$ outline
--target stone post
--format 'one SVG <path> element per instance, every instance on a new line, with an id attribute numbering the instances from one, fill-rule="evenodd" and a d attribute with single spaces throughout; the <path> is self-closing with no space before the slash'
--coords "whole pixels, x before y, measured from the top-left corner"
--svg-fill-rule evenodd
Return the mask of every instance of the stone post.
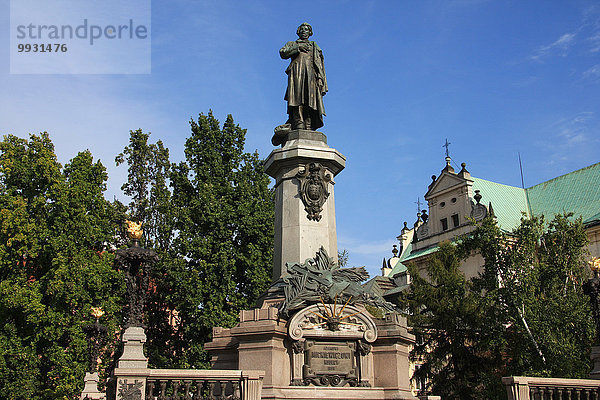
<path id="1" fill-rule="evenodd" d="M 94 399 L 102 400 L 106 399 L 106 395 L 98 390 L 99 377 L 97 372 L 86 372 L 84 380 L 84 389 L 80 396 L 80 400 L 89 399 Z"/>
<path id="2" fill-rule="evenodd" d="M 123 346 L 123 353 L 119 359 L 118 364 L 118 368 L 137 369 L 143 369 L 147 368 L 148 360 L 144 355 L 143 350 L 144 343 L 146 342 L 146 336 L 143 327 L 130 327 L 125 330 L 122 338 Z"/>
<path id="3" fill-rule="evenodd" d="M 295 130 L 290 132 L 283 147 L 272 151 L 266 161 L 265 172 L 275 179 L 276 200 L 275 213 L 275 234 L 273 272 L 273 281 L 277 281 L 281 276 L 287 262 L 296 263 L 313 257 L 322 245 L 329 255 L 337 262 L 337 239 L 336 230 L 333 179 L 345 166 L 345 157 L 336 150 L 328 147 L 325 134 L 304 130 Z"/>
<path id="4" fill-rule="evenodd" d="M 503 377 L 502 381 L 507 391 L 507 396 L 508 400 L 530 400 L 530 390 L 527 377 L 516 377 Z"/>
<path id="5" fill-rule="evenodd" d="M 143 327 L 130 327 L 125 330 L 122 338 L 123 346 L 123 353 L 119 359 L 117 367 L 114 372 L 117 379 L 117 387 L 116 400 L 127 399 L 144 399 L 146 388 L 146 377 L 143 371 L 147 369 L 148 361 L 143 352 L 146 336 Z"/>

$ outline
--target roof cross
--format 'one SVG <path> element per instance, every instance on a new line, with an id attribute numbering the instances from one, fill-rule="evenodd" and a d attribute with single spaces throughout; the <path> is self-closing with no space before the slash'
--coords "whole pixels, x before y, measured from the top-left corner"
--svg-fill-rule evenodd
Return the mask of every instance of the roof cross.
<path id="1" fill-rule="evenodd" d="M 445 147 L 446 148 L 445 153 L 446 151 L 446 157 L 449 157 L 449 145 L 452 143 L 448 142 L 447 137 L 445 140 L 445 144 L 441 147 Z"/>

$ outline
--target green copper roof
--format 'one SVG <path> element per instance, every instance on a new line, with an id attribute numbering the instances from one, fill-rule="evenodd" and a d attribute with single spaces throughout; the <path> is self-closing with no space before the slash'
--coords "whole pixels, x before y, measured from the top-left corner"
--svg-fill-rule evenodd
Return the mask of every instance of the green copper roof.
<path id="1" fill-rule="evenodd" d="M 406 266 L 402 263 L 403 260 L 411 254 L 412 248 L 412 243 L 409 243 L 400 255 L 399 259 L 394 266 L 391 266 L 392 269 L 388 276 L 392 277 L 398 273 L 403 272 L 407 270 Z"/>
<path id="2" fill-rule="evenodd" d="M 398 260 L 394 267 L 392 269 L 388 276 L 391 277 L 392 277 L 397 274 L 403 272 L 407 270 L 407 267 L 400 261 L 402 260 Z"/>
<path id="3" fill-rule="evenodd" d="M 404 258 L 400 259 L 399 264 L 400 262 L 404 263 L 420 256 L 426 255 L 435 252 L 438 248 L 437 244 L 436 246 L 434 246 L 412 252 L 409 254 Z"/>
<path id="4" fill-rule="evenodd" d="M 600 162 L 587 167 L 558 177 L 526 189 L 531 211 L 535 215 L 545 214 L 546 219 L 552 219 L 555 214 L 560 214 L 566 212 L 573 212 L 576 217 L 582 216 L 584 223 L 600 220 Z M 495 210 L 495 202 L 493 206 Z"/>
<path id="5" fill-rule="evenodd" d="M 475 190 L 479 190 L 482 196 L 481 203 L 487 206 L 492 202 L 492 207 L 498 223 L 501 229 L 508 232 L 519 226 L 521 217 L 523 212 L 527 213 L 529 209 L 527 202 L 526 191 L 520 188 L 497 183 L 478 178 L 472 178 L 473 182 L 473 194 L 475 194 Z"/>

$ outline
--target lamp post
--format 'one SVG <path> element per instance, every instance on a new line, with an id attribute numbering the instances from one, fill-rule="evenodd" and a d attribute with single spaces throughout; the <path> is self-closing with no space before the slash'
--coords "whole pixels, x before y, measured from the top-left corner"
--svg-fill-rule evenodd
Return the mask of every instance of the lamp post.
<path id="1" fill-rule="evenodd" d="M 143 248 L 139 243 L 143 233 L 141 227 L 141 223 L 137 223 L 130 221 L 126 221 L 128 225 L 127 233 L 132 242 L 132 246 L 126 249 L 121 249 L 116 252 L 115 259 L 115 264 L 124 271 L 126 287 L 126 295 L 128 306 L 125 318 L 125 328 L 134 327 L 144 327 L 143 318 L 144 307 L 148 296 L 149 281 L 149 277 L 152 265 L 158 261 L 158 257 L 155 251 Z"/>
<path id="2" fill-rule="evenodd" d="M 132 242 L 130 248 L 118 250 L 115 255 L 115 265 L 123 271 L 125 276 L 127 307 L 124 324 L 125 330 L 122 337 L 123 347 L 123 352 L 119 359 L 114 373 L 117 378 L 117 400 L 130 399 L 145 399 L 146 379 L 141 372 L 148 368 L 148 360 L 144 354 L 144 345 L 146 338 L 144 320 L 144 309 L 148 296 L 151 266 L 159 260 L 155 251 L 141 247 L 139 242 L 143 234 L 140 223 L 127 221 L 128 228 L 127 233 Z"/>
<path id="3" fill-rule="evenodd" d="M 99 307 L 91 307 L 91 315 L 95 317 L 96 319 L 95 323 L 85 325 L 83 328 L 88 340 L 89 362 L 89 369 L 84 378 L 84 389 L 80 397 L 82 399 L 106 399 L 105 394 L 100 392 L 98 389 L 98 384 L 99 378 L 97 370 L 100 349 L 105 340 L 107 332 L 107 328 L 103 325 L 99 323 L 99 319 L 104 315 L 104 311 Z"/>

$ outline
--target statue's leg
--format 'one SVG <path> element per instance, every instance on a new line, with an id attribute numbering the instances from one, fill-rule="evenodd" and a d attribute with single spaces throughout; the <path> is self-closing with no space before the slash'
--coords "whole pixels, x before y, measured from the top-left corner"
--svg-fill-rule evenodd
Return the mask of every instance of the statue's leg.
<path id="1" fill-rule="evenodd" d="M 304 111 L 304 115 L 303 116 L 305 129 L 310 130 L 314 130 L 311 123 L 311 116 L 312 112 L 310 108 L 309 109 L 308 107 L 303 110 Z"/>
<path id="2" fill-rule="evenodd" d="M 293 130 L 300 129 L 304 129 L 304 122 L 303 120 L 301 106 L 294 106 L 292 107 L 288 107 L 292 128 Z"/>

